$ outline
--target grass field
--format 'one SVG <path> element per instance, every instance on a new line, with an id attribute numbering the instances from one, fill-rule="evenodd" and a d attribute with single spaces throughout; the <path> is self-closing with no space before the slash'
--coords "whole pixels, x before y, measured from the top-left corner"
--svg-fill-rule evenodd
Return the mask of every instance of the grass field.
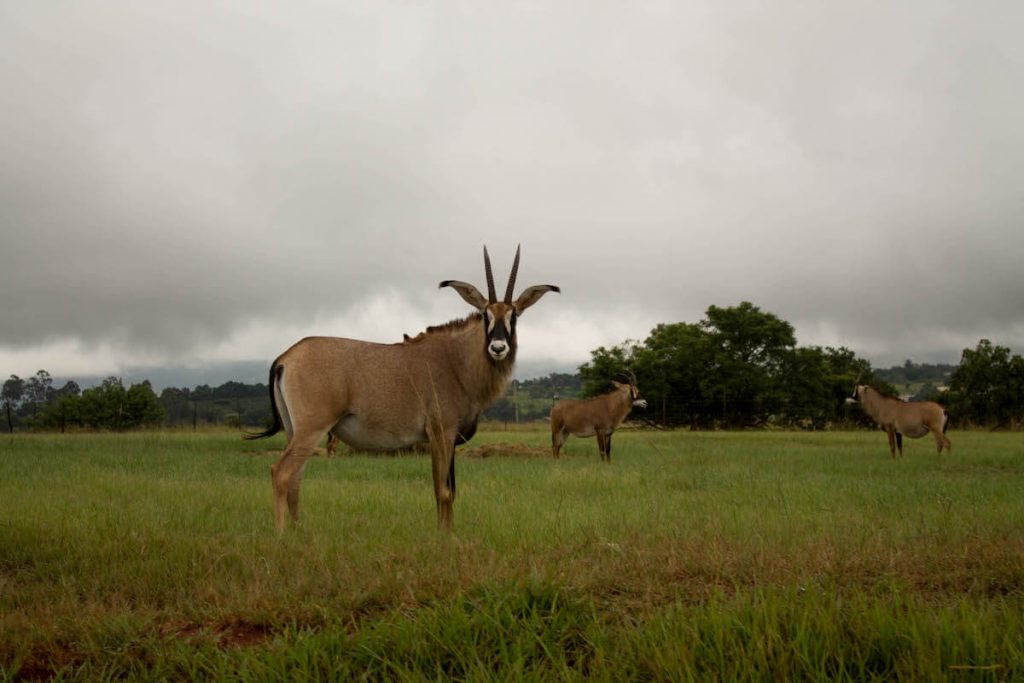
<path id="1" fill-rule="evenodd" d="M 273 530 L 269 468 L 284 440 L 245 442 L 227 432 L 0 436 L 0 679 L 137 679 L 604 680 L 872 680 L 1024 680 L 1024 438 L 1018 434 L 952 433 L 953 454 L 936 456 L 931 440 L 905 441 L 905 458 L 893 462 L 881 432 L 627 432 L 616 434 L 611 465 L 599 463 L 595 441 L 571 439 L 561 460 L 542 457 L 550 438 L 540 429 L 481 433 L 464 449 L 487 446 L 492 458 L 459 456 L 454 535 L 437 533 L 428 457 L 351 455 L 310 460 L 302 490 L 302 525 L 280 538 Z"/>

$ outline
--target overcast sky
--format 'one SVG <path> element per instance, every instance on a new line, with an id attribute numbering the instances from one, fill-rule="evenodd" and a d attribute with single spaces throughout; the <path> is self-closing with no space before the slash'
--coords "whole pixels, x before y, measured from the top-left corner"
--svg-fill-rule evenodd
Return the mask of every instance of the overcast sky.
<path id="1" fill-rule="evenodd" d="M 914 360 L 955 362 L 982 337 L 1024 353 L 1024 2 L 1003 2 L 508 2 L 31 2 L 0 0 L 0 374 L 116 374 L 128 367 L 271 359 L 303 335 L 320 334 L 388 341 L 470 312 L 454 291 L 436 289 L 440 279 L 464 279 L 483 287 L 482 245 L 489 246 L 501 290 L 517 243 L 523 245 L 518 287 L 548 283 L 563 287 L 526 312 L 519 326 L 520 360 L 530 367 L 572 368 L 596 347 L 644 337 L 657 322 L 698 322 L 709 305 L 730 306 L 747 300 L 795 325 L 799 345 L 846 345 L 879 366 Z"/>

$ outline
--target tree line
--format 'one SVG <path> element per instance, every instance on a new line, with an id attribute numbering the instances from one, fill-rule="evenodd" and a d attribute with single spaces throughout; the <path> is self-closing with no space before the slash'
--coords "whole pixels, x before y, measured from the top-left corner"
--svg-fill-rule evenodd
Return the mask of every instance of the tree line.
<path id="1" fill-rule="evenodd" d="M 964 349 L 957 367 L 917 365 L 910 362 L 886 372 L 873 370 L 870 363 L 845 347 L 797 346 L 793 325 L 747 301 L 732 307 L 709 306 L 701 322 L 658 324 L 643 341 L 627 341 L 611 348 L 600 347 L 592 351 L 590 361 L 580 367 L 584 396 L 606 392 L 610 376 L 625 367 L 632 370 L 648 403 L 647 413 L 632 416 L 665 426 L 687 426 L 695 429 L 763 427 L 775 426 L 816 429 L 845 424 L 871 424 L 858 408 L 845 403 L 857 379 L 894 396 L 899 393 L 893 384 L 922 383 L 922 391 L 913 398 L 936 401 L 947 407 L 957 425 L 1019 428 L 1024 420 L 1024 358 L 983 338 L 974 349 Z M 948 371 L 948 386 L 941 384 Z"/>
<path id="2" fill-rule="evenodd" d="M 545 419 L 557 400 L 606 392 L 611 377 L 625 369 L 633 370 L 649 409 L 632 417 L 667 427 L 714 428 L 778 427 L 816 429 L 840 425 L 871 424 L 859 408 L 845 404 L 857 378 L 891 394 L 917 386 L 916 399 L 936 400 L 948 408 L 956 425 L 1019 429 L 1024 421 L 1024 358 L 983 338 L 974 349 L 964 349 L 958 366 L 905 363 L 886 370 L 874 370 L 869 362 L 845 347 L 797 346 L 793 325 L 747 302 L 731 307 L 709 306 L 702 321 L 658 324 L 643 341 L 628 340 L 612 348 L 598 347 L 577 374 L 560 373 L 512 383 L 507 394 L 487 409 L 483 418 L 509 422 Z M 49 372 L 42 370 L 25 380 L 13 374 L 3 385 L 0 404 L 6 429 L 61 431 L 72 429 L 118 430 L 162 426 L 197 428 L 204 425 L 265 426 L 272 419 L 267 385 L 228 382 L 218 387 L 166 388 L 157 396 L 148 380 L 127 386 L 117 377 L 109 377 L 98 386 L 83 390 L 73 380 L 56 389 Z"/>
<path id="3" fill-rule="evenodd" d="M 75 381 L 69 381 L 59 388 L 54 388 L 52 376 L 45 370 L 39 370 L 34 376 L 24 380 L 14 374 L 4 382 L 1 396 L 4 417 L 8 431 L 13 432 L 16 427 L 37 430 L 58 430 L 63 432 L 70 428 L 82 428 L 120 431 L 133 428 L 160 426 L 165 415 L 149 382 L 145 381 L 126 387 L 119 377 L 108 377 L 99 386 L 82 390 Z"/>
<path id="4" fill-rule="evenodd" d="M 27 380 L 12 374 L 4 383 L 0 401 L 6 430 L 65 431 L 69 429 L 82 429 L 119 431 L 143 427 L 149 428 L 163 426 L 196 428 L 211 425 L 262 425 L 272 417 L 267 386 L 262 384 L 250 385 L 232 381 L 215 388 L 203 384 L 193 389 L 166 387 L 158 397 L 148 380 L 126 387 L 120 377 L 108 377 L 98 386 L 82 390 L 74 380 L 59 388 L 54 387 L 51 375 L 45 370 L 41 370 Z"/>

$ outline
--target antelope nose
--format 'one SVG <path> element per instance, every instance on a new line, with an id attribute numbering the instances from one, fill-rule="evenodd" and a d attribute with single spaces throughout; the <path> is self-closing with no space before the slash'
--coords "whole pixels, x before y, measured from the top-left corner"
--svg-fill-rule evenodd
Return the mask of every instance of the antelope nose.
<path id="1" fill-rule="evenodd" d="M 492 355 L 497 356 L 502 356 L 506 352 L 508 347 L 506 343 L 502 341 L 494 341 L 489 344 L 489 349 Z"/>

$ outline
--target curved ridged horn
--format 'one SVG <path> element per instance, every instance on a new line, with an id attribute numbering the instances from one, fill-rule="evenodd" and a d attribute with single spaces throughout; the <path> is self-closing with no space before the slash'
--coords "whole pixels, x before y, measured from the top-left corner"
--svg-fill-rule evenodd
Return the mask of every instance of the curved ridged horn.
<path id="1" fill-rule="evenodd" d="M 484 258 L 486 278 L 488 290 L 488 299 L 489 303 L 496 303 L 496 292 L 493 277 L 492 269 L 486 246 L 484 246 Z"/>
<path id="2" fill-rule="evenodd" d="M 517 249 L 511 271 L 504 299 L 504 303 L 511 304 L 520 258 L 520 245 L 517 245 Z"/>

